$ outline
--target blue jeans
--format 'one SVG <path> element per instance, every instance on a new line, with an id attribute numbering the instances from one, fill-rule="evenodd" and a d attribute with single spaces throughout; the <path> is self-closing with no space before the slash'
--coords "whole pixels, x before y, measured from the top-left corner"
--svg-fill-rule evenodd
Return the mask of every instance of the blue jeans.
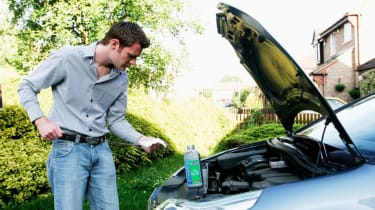
<path id="1" fill-rule="evenodd" d="M 74 142 L 57 139 L 53 140 L 52 147 L 47 162 L 47 172 L 49 181 L 54 197 L 54 206 L 55 210 L 82 210 L 85 197 L 88 199 L 91 210 L 119 210 L 119 205 L 116 178 L 116 172 L 111 150 L 107 141 L 101 144 L 95 146 L 82 143 L 75 144 Z"/>

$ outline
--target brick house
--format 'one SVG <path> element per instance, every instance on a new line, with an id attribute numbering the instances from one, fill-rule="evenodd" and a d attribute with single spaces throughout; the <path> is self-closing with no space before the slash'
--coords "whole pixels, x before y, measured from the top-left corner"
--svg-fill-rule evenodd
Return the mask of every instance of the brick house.
<path id="1" fill-rule="evenodd" d="M 353 98 L 348 91 L 360 91 L 361 81 L 368 74 L 375 71 L 375 31 L 372 27 L 375 22 L 374 13 L 375 4 L 369 0 L 365 6 L 362 5 L 360 12 L 347 13 L 327 28 L 319 33 L 314 32 L 313 37 L 313 45 L 315 53 L 316 68 L 310 74 L 324 96 L 329 97 L 338 97 L 350 102 Z M 338 86 L 345 87 L 342 91 Z"/>

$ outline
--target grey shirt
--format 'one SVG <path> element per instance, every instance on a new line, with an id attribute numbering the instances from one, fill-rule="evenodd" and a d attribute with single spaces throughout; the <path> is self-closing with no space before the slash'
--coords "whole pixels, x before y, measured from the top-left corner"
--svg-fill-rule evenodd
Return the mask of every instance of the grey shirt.
<path id="1" fill-rule="evenodd" d="M 94 60 L 95 49 L 97 42 L 87 46 L 66 46 L 54 52 L 33 71 L 21 81 L 18 91 L 21 103 L 23 105 L 32 121 L 44 116 L 38 101 L 37 96 L 41 89 L 52 87 L 53 103 L 48 118 L 52 121 L 60 126 L 63 130 L 70 130 L 84 135 L 93 136 L 101 136 L 106 134 L 110 131 L 117 136 L 136 145 L 138 138 L 143 136 L 141 133 L 137 132 L 125 118 L 127 103 L 128 76 L 126 72 L 115 68 L 108 74 L 97 80 L 97 70 Z"/>

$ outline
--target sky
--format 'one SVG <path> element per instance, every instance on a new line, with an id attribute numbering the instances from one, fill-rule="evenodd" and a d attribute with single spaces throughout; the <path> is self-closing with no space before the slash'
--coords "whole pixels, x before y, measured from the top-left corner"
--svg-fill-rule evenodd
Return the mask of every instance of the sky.
<path id="1" fill-rule="evenodd" d="M 220 36 L 217 32 L 216 25 L 216 13 L 220 12 L 217 8 L 218 2 L 223 2 L 231 5 L 241 10 L 256 19 L 289 53 L 297 62 L 315 52 L 311 45 L 314 29 L 325 29 L 343 16 L 347 12 L 353 12 L 360 8 L 364 0 L 255 0 L 185 0 L 186 4 L 190 4 L 189 10 L 194 17 L 198 17 L 206 29 L 204 35 L 188 35 L 186 40 L 189 46 L 188 67 L 177 81 L 177 88 L 188 89 L 191 91 L 198 89 L 211 87 L 217 83 L 226 75 L 234 75 L 238 76 L 245 82 L 252 83 L 251 77 L 239 63 L 239 61 L 228 41 Z"/>

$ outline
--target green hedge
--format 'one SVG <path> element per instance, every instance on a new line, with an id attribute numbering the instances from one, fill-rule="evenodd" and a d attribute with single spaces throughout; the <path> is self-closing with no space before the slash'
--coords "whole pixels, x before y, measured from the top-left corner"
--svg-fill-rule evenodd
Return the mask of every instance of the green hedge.
<path id="1" fill-rule="evenodd" d="M 149 164 L 153 163 L 157 159 L 165 157 L 175 153 L 175 149 L 170 143 L 166 149 L 161 149 L 151 154 L 145 153 L 140 147 L 134 146 L 124 141 L 117 137 L 112 134 L 108 138 L 110 146 L 113 152 L 115 164 L 117 168 L 117 173 L 122 173 L 127 172 L 136 168 L 141 164 Z M 132 124 L 134 128 L 144 134 L 149 136 L 158 137 L 167 141 L 168 142 L 170 141 L 156 126 L 150 123 L 143 119 L 137 117 L 130 113 L 126 115 L 127 120 Z"/>
<path id="2" fill-rule="evenodd" d="M 222 140 L 216 147 L 215 152 L 217 152 L 244 145 L 268 139 L 286 135 L 286 132 L 281 123 L 267 123 L 261 124 L 256 125 L 252 123 L 253 119 L 249 119 L 245 129 L 235 132 Z M 304 126 L 300 124 L 295 124 L 293 129 L 296 130 Z"/>
<path id="3" fill-rule="evenodd" d="M 48 186 L 45 170 L 45 163 L 49 148 L 49 144 L 41 140 L 33 125 L 30 122 L 25 111 L 21 107 L 15 106 L 6 106 L 0 110 L 0 134 L 1 132 L 0 142 L 0 204 L 6 203 L 11 200 L 22 201 L 36 194 L 47 191 Z"/>

